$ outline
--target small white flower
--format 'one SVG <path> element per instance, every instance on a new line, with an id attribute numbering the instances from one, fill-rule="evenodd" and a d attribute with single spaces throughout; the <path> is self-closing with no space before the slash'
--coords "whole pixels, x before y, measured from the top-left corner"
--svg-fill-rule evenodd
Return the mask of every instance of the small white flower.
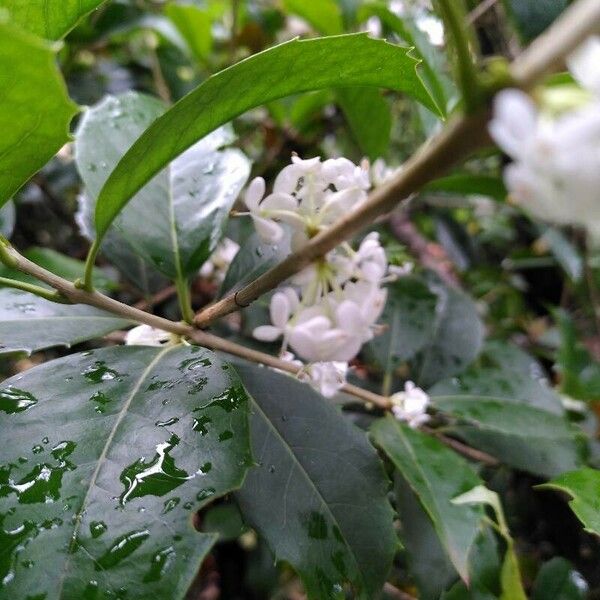
<path id="1" fill-rule="evenodd" d="M 373 186 L 378 187 L 384 184 L 397 174 L 403 167 L 396 167 L 396 168 L 388 166 L 382 158 L 378 158 L 373 163 L 370 170 L 370 178 Z"/>
<path id="2" fill-rule="evenodd" d="M 298 297 L 296 293 L 293 289 L 288 287 L 277 292 L 272 296 L 270 306 L 270 318 L 273 325 L 266 325 L 255 328 L 253 332 L 253 336 L 260 341 L 271 342 L 286 334 L 288 327 L 288 322 L 292 314 L 296 309 L 299 303 Z"/>
<path id="3" fill-rule="evenodd" d="M 228 238 L 223 238 L 211 256 L 202 266 L 199 272 L 200 276 L 207 278 L 212 277 L 218 281 L 222 281 L 229 266 L 239 250 L 240 246 L 235 242 Z"/>
<path id="4" fill-rule="evenodd" d="M 392 403 L 392 411 L 395 417 L 399 420 L 404 421 L 412 428 L 416 428 L 423 424 L 429 420 L 426 410 L 430 402 L 430 398 L 422 389 L 418 387 L 411 381 L 406 381 L 404 392 L 399 392 L 392 395 L 390 399 Z"/>
<path id="5" fill-rule="evenodd" d="M 345 384 L 348 365 L 346 362 L 336 361 L 331 362 L 321 362 L 308 365 L 304 371 L 300 373 L 299 378 L 304 381 L 306 381 L 315 389 L 321 393 L 324 397 L 329 398 L 333 397 L 341 387 Z"/>
<path id="6" fill-rule="evenodd" d="M 409 261 L 408 261 L 401 265 L 390 265 L 388 268 L 388 273 L 391 279 L 394 280 L 400 277 L 404 277 L 411 274 L 414 269 L 414 263 Z"/>
<path id="7" fill-rule="evenodd" d="M 171 341 L 172 337 L 170 333 L 147 325 L 140 325 L 128 331 L 125 338 L 125 345 L 161 346 Z"/>
<path id="8" fill-rule="evenodd" d="M 591 36 L 576 49 L 567 59 L 567 65 L 571 73 L 581 86 L 600 98 L 600 36 Z"/>
<path id="9" fill-rule="evenodd" d="M 369 282 L 378 283 L 382 280 L 386 273 L 388 266 L 387 258 L 384 250 L 379 241 L 379 234 L 373 231 L 363 239 L 355 256 L 355 263 L 359 271 L 362 278 Z"/>

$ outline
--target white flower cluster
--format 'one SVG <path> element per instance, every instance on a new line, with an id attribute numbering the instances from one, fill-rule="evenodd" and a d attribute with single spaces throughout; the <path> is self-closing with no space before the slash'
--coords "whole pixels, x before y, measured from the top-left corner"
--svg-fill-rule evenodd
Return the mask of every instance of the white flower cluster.
<path id="1" fill-rule="evenodd" d="M 559 224 L 570 224 L 585 227 L 593 238 L 599 239 L 600 232 L 600 37 L 591 37 L 573 53 L 567 62 L 570 72 L 582 88 L 558 86 L 546 92 L 546 101 L 539 106 L 525 93 L 515 89 L 504 90 L 496 96 L 493 119 L 490 124 L 490 132 L 494 140 L 515 161 L 505 169 L 504 178 L 512 199 L 535 217 Z"/>
<path id="2" fill-rule="evenodd" d="M 283 338 L 282 354 L 289 348 L 303 360 L 312 364 L 302 371 L 322 393 L 331 396 L 344 382 L 347 363 L 357 355 L 362 345 L 373 337 L 375 324 L 385 305 L 386 291 L 381 285 L 387 280 L 388 262 L 376 232 L 365 236 L 356 252 L 346 242 L 292 278 L 291 285 L 275 292 L 270 303 L 271 325 L 258 326 L 253 333 L 256 338 L 266 342 Z M 312 237 L 361 205 L 366 199 L 370 185 L 368 166 L 360 167 L 343 158 L 321 161 L 319 157 L 306 160 L 293 156 L 292 163 L 281 171 L 275 180 L 273 192 L 265 197 L 265 181 L 261 178 L 253 179 L 244 198 L 257 232 L 265 242 L 276 243 L 284 237 L 284 227 L 291 229 L 291 250 L 298 250 Z"/>
<path id="3" fill-rule="evenodd" d="M 392 395 L 390 399 L 392 403 L 392 411 L 395 417 L 399 420 L 404 421 L 412 428 L 416 428 L 428 421 L 429 417 L 426 411 L 431 399 L 422 389 L 418 387 L 411 381 L 406 381 L 404 392 L 399 392 Z"/>

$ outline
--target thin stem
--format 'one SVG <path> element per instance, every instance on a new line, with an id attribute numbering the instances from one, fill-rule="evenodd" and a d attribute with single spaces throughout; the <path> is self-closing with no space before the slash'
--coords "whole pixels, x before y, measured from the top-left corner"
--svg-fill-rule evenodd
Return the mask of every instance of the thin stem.
<path id="1" fill-rule="evenodd" d="M 86 258 L 83 282 L 77 281 L 76 285 L 89 292 L 93 291 L 94 288 L 93 283 L 93 274 L 94 264 L 100 249 L 100 244 L 97 239 L 92 244 Z"/>
<path id="2" fill-rule="evenodd" d="M 192 306 L 189 282 L 186 278 L 178 276 L 175 282 L 182 317 L 187 323 L 192 324 L 194 317 L 194 311 Z"/>
<path id="3" fill-rule="evenodd" d="M 204 327 L 219 318 L 249 304 L 336 247 L 341 242 L 348 239 L 370 224 L 377 218 L 391 211 L 401 201 L 420 189 L 428 182 L 440 176 L 490 141 L 487 131 L 489 110 L 483 109 L 476 113 L 451 120 L 442 132 L 419 149 L 413 157 L 407 161 L 400 172 L 387 183 L 373 191 L 361 208 L 347 215 L 333 226 L 315 236 L 300 250 L 291 254 L 283 261 L 237 292 L 202 310 L 196 315 L 195 324 L 200 327 Z M 546 74 L 560 64 L 589 35 L 600 29 L 600 2 L 596 0 L 580 0 L 568 8 L 547 32 L 542 35 L 513 62 L 510 68 L 510 75 L 514 85 L 526 89 L 531 88 Z"/>
<path id="4" fill-rule="evenodd" d="M 55 290 L 49 290 L 33 284 L 19 281 L 4 277 L 0 277 L 0 286 L 8 287 L 23 291 L 28 292 L 53 302 L 65 304 L 70 304 L 70 301 L 63 297 L 60 293 Z"/>
<path id="5" fill-rule="evenodd" d="M 436 5 L 451 40 L 452 47 L 455 53 L 455 65 L 458 82 L 462 97 L 465 112 L 469 114 L 479 109 L 483 102 L 484 94 L 479 80 L 478 71 L 474 61 L 469 42 L 470 32 L 465 22 L 466 16 L 461 9 L 461 3 L 456 0 L 437 0 Z"/>

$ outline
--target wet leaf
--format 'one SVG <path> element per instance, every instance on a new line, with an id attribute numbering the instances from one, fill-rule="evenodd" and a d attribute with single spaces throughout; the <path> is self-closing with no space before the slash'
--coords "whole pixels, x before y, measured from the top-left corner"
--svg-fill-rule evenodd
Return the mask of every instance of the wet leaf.
<path id="1" fill-rule="evenodd" d="M 376 454 L 363 433 L 345 420 L 335 408 L 309 387 L 287 376 L 253 366 L 235 366 L 253 401 L 252 409 L 252 444 L 259 466 L 249 472 L 243 487 L 236 496 L 245 519 L 266 539 L 277 560 L 289 563 L 299 574 L 310 598 L 337 598 L 346 586 L 353 588 L 355 598 L 368 599 L 376 597 L 385 581 L 397 543 L 392 526 L 392 511 L 386 497 L 388 486 Z"/>
<path id="2" fill-rule="evenodd" d="M 250 461 L 247 396 L 233 370 L 204 348 L 184 346 L 164 348 L 123 346 L 77 354 L 50 362 L 5 381 L 0 392 L 0 427 L 4 434 L 0 462 L 0 598 L 30 597 L 60 599 L 89 598 L 182 598 L 217 535 L 196 533 L 192 525 L 192 514 L 212 499 L 240 486 Z"/>
<path id="3" fill-rule="evenodd" d="M 234 138 L 232 130 L 226 127 L 217 130 L 182 154 L 165 170 L 154 178 L 135 196 L 116 220 L 109 234 L 109 255 L 116 255 L 112 248 L 122 253 L 123 245 L 165 275 L 173 279 L 180 273 L 185 276 L 194 273 L 214 250 L 221 239 L 230 209 L 247 179 L 251 164 L 241 151 L 234 149 L 218 150 L 221 146 L 231 143 Z M 119 97 L 108 96 L 99 105 L 87 111 L 76 133 L 76 161 L 89 198 L 83 217 L 87 222 L 87 228 L 92 238 L 94 201 L 111 171 L 139 135 L 164 112 L 164 105 L 155 99 L 133 91 Z"/>
<path id="4" fill-rule="evenodd" d="M 585 580 L 582 576 L 573 566 L 570 562 L 560 557 L 554 557 L 542 566 L 534 583 L 532 594 L 531 596 L 532 600 L 585 600 L 588 596 L 588 586 Z"/>
<path id="5" fill-rule="evenodd" d="M 450 502 L 453 498 L 478 485 L 482 482 L 467 462 L 461 457 L 432 437 L 414 430 L 390 417 L 376 421 L 371 429 L 374 440 L 384 451 L 415 493 L 432 522 L 436 532 L 452 563 L 463 580 L 469 581 L 468 562 L 468 555 L 480 529 L 483 513 L 481 507 L 467 506 L 456 506 Z"/>
<path id="6" fill-rule="evenodd" d="M 172 160 L 213 130 L 252 108 L 282 97 L 307 91 L 340 86 L 362 86 L 387 88 L 405 93 L 435 111 L 435 106 L 427 90 L 417 75 L 415 68 L 417 61 L 408 55 L 407 49 L 369 38 L 363 33 L 318 39 L 290 41 L 252 56 L 212 76 L 178 102 L 144 132 L 119 163 L 106 182 L 99 196 L 96 211 L 96 230 L 100 238 L 105 234 L 113 220 L 137 191 Z"/>
<path id="7" fill-rule="evenodd" d="M 503 462 L 515 468 L 546 477 L 552 477 L 564 472 L 575 469 L 582 465 L 587 452 L 585 443 L 580 433 L 562 416 L 523 404 L 519 404 L 505 399 L 474 395 L 434 396 L 432 400 L 438 409 L 458 418 L 460 422 L 451 428 L 460 437 L 466 440 L 468 444 L 492 454 Z"/>
<path id="8" fill-rule="evenodd" d="M 32 0 L 28 1 L 18 0 L 0 0 L 0 9 L 7 9 L 12 22 L 31 33 L 50 40 L 58 39 L 62 37 L 76 25 L 79 20 L 102 4 L 106 0 Z"/>
<path id="9" fill-rule="evenodd" d="M 56 346 L 67 346 L 91 339 L 101 337 L 113 331 L 130 326 L 132 322 L 88 306 L 59 304 L 46 300 L 35 295 L 7 288 L 0 288 L 0 355 L 23 352 L 29 354 L 36 351 Z"/>
<path id="10" fill-rule="evenodd" d="M 19 188 L 56 153 L 69 138 L 68 129 L 72 117 L 77 111 L 76 106 L 69 100 L 65 85 L 55 63 L 55 49 L 43 42 L 0 21 L 0 119 L 0 158 L 0 207 L 4 205 Z"/>
<path id="11" fill-rule="evenodd" d="M 572 510 L 583 524 L 586 531 L 600 536 L 600 470 L 584 467 L 576 471 L 565 473 L 549 482 L 536 487 L 543 489 L 556 489 L 564 492 L 571 497 L 569 504 Z"/>

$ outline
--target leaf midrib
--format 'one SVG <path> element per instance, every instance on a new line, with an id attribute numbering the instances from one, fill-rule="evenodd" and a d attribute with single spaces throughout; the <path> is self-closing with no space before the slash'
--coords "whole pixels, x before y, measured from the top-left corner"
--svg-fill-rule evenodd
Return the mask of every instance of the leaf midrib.
<path id="1" fill-rule="evenodd" d="M 77 511 L 75 516 L 76 520 L 71 540 L 71 544 L 75 541 L 81 525 L 83 514 L 91 492 L 94 487 L 107 454 L 118 429 L 127 412 L 143 383 L 159 361 L 169 352 L 177 348 L 177 345 L 160 350 L 141 374 L 140 378 L 131 391 L 124 403 L 110 432 L 100 455 L 97 460 L 97 465 L 90 479 L 86 493 L 82 502 L 80 510 Z M 70 564 L 72 553 L 68 552 L 62 571 L 59 583 L 58 593 L 57 597 L 61 598 L 67 574 Z"/>

